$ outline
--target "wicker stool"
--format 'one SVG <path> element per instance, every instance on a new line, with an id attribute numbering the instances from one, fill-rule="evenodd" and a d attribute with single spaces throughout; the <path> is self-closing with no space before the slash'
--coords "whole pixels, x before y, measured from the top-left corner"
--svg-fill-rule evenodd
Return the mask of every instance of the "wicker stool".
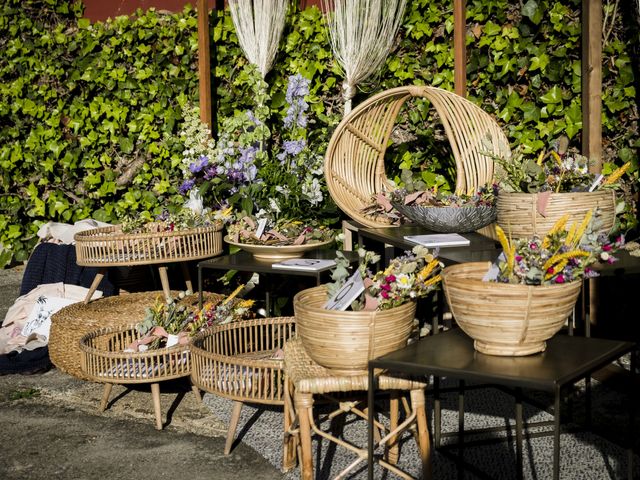
<path id="1" fill-rule="evenodd" d="M 140 339 L 141 335 L 137 331 L 134 325 L 124 327 L 109 327 L 97 330 L 84 335 L 80 341 L 80 348 L 82 352 L 82 370 L 90 380 L 104 384 L 103 396 L 100 406 L 100 412 L 106 409 L 113 384 L 133 384 L 150 383 L 155 415 L 156 429 L 162 430 L 163 425 L 160 404 L 160 391 L 159 382 L 189 376 L 191 372 L 191 365 L 189 349 L 189 345 L 178 345 L 168 348 L 155 349 L 142 352 L 127 352 L 123 351 L 134 341 Z M 198 399 L 201 400 L 200 390 L 194 385 L 192 388 Z"/>
<path id="2" fill-rule="evenodd" d="M 171 295 L 166 264 L 180 262 L 187 289 L 194 292 L 188 269 L 184 262 L 208 258 L 221 254 L 223 250 L 222 237 L 222 229 L 220 225 L 167 232 L 155 232 L 132 234 L 122 233 L 120 225 L 88 230 L 75 234 L 77 265 L 99 268 L 85 299 L 84 303 L 88 303 L 105 274 L 107 267 L 157 264 L 164 294 L 168 299 Z"/>
<path id="3" fill-rule="evenodd" d="M 395 88 L 377 94 L 356 107 L 338 126 L 332 136 L 326 153 L 324 169 L 328 189 L 335 203 L 354 220 L 367 227 L 380 227 L 391 226 L 385 217 L 365 215 L 361 210 L 369 205 L 374 194 L 391 190 L 392 186 L 385 173 L 384 158 L 398 113 L 405 102 L 413 97 L 427 98 L 435 109 L 442 123 L 451 147 L 456 167 L 456 192 L 466 192 L 483 186 L 494 180 L 494 162 L 485 152 L 510 158 L 511 153 L 506 136 L 493 118 L 472 102 L 451 92 L 433 87 L 415 85 Z"/>
<path id="4" fill-rule="evenodd" d="M 313 432 L 357 454 L 358 458 L 347 467 L 337 478 L 341 478 L 367 458 L 367 449 L 357 447 L 323 431 L 315 425 L 313 413 L 314 395 L 322 395 L 331 399 L 327 394 L 346 392 L 366 391 L 368 387 L 368 376 L 366 370 L 360 375 L 342 376 L 319 365 L 309 358 L 299 338 L 285 344 L 285 372 L 287 376 L 285 399 L 285 461 L 283 466 L 286 471 L 295 465 L 296 451 L 299 447 L 302 480 L 311 480 L 313 476 L 313 459 L 311 447 L 311 433 Z M 387 460 L 378 460 L 379 464 L 402 478 L 413 478 L 394 465 L 398 459 L 398 435 L 415 423 L 417 428 L 415 432 L 422 463 L 422 478 L 426 479 L 431 478 L 430 442 L 427 426 L 424 391 L 425 383 L 404 378 L 381 375 L 379 379 L 379 389 L 391 391 L 389 432 L 381 439 L 376 430 L 376 444 L 387 446 Z M 332 419 L 336 414 L 351 412 L 367 420 L 366 408 L 360 411 L 357 402 L 340 401 L 340 408 L 329 415 Z M 402 391 L 410 391 L 411 409 L 403 397 L 403 402 L 407 415 L 406 419 L 398 426 L 400 395 Z M 385 429 L 380 423 L 376 422 L 375 428 Z"/>
<path id="5" fill-rule="evenodd" d="M 261 319 L 245 320 L 215 326 L 204 331 L 195 336 L 191 345 L 192 370 L 191 377 L 192 383 L 204 391 L 233 400 L 234 404 L 223 454 L 228 455 L 231 451 L 243 404 L 247 402 L 265 405 L 284 405 L 284 383 L 283 362 L 281 358 L 274 358 L 274 354 L 284 346 L 285 342 L 295 336 L 295 317 L 270 317 Z"/>

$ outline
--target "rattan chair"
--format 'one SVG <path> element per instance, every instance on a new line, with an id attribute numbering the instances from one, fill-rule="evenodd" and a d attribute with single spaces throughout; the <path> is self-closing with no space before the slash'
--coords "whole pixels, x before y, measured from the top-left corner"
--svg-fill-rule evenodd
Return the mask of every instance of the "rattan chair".
<path id="1" fill-rule="evenodd" d="M 368 389 L 368 371 L 353 375 L 340 375 L 315 363 L 307 354 L 300 338 L 288 341 L 284 348 L 285 358 L 285 372 L 287 379 L 285 386 L 285 457 L 283 466 L 285 471 L 294 467 L 298 450 L 302 480 L 313 480 L 314 474 L 311 434 L 314 433 L 355 453 L 358 457 L 336 478 L 342 478 L 367 459 L 367 448 L 360 448 L 330 434 L 320 429 L 315 423 L 313 409 L 315 395 L 339 402 L 339 408 L 328 416 L 332 418 L 342 413 L 352 413 L 362 418 L 367 419 L 366 408 L 359 408 L 359 402 L 333 398 L 330 394 L 339 394 L 347 392 L 362 392 Z M 390 411 L 390 427 L 383 437 L 375 430 L 377 445 L 384 445 L 387 449 L 387 460 L 377 460 L 380 465 L 402 478 L 409 479 L 413 478 L 394 465 L 398 459 L 398 441 L 400 433 L 415 424 L 415 432 L 422 463 L 422 478 L 426 479 L 431 478 L 430 442 L 427 425 L 424 390 L 426 383 L 406 378 L 380 375 L 378 381 L 379 389 L 391 392 Z M 406 411 L 406 418 L 398 426 L 401 399 Z M 411 406 L 399 393 L 410 392 Z M 385 430 L 381 422 L 376 422 L 376 427 Z"/>
<path id="2" fill-rule="evenodd" d="M 451 92 L 439 88 L 424 86 L 404 86 L 384 91 L 363 102 L 342 120 L 333 134 L 326 154 L 324 169 L 329 192 L 338 206 L 355 221 L 367 227 L 377 227 L 392 226 L 383 218 L 363 214 L 362 210 L 371 203 L 374 194 L 392 189 L 391 185 L 385 174 L 384 157 L 398 113 L 405 102 L 415 96 L 428 99 L 436 111 L 443 125 L 451 147 L 456 167 L 456 192 L 466 192 L 494 181 L 494 161 L 483 153 L 488 153 L 508 157 L 512 154 L 506 136 L 493 118 L 472 102 Z"/>

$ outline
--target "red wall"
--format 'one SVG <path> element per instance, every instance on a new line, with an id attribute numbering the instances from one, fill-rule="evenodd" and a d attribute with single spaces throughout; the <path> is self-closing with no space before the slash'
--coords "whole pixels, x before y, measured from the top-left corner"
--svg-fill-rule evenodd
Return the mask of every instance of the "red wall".
<path id="1" fill-rule="evenodd" d="M 195 0 L 83 0 L 85 7 L 85 11 L 84 15 L 92 21 L 97 21 L 106 20 L 107 18 L 122 15 L 129 15 L 135 12 L 137 8 L 147 9 L 153 7 L 159 10 L 167 10 L 175 12 L 181 11 L 186 4 L 195 4 Z M 299 0 L 300 7 L 305 8 L 312 5 L 316 5 L 320 6 L 322 0 Z M 213 8 L 216 3 L 219 5 L 223 2 L 220 0 L 208 0 L 209 8 Z"/>

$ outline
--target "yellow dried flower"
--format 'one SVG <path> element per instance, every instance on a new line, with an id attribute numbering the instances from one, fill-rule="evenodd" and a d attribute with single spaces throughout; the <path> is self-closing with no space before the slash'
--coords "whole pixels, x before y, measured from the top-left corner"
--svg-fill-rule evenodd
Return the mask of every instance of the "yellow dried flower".
<path id="1" fill-rule="evenodd" d="M 568 263 L 568 259 L 565 259 L 561 261 L 554 267 L 554 271 L 551 273 L 545 273 L 545 279 L 548 279 L 547 280 L 553 276 L 561 272 Z"/>
<path id="2" fill-rule="evenodd" d="M 579 243 L 589 224 L 593 215 L 593 210 L 589 210 L 586 214 L 582 222 L 573 239 L 573 246 L 577 246 Z"/>
<path id="3" fill-rule="evenodd" d="M 545 150 L 541 151 L 536 162 L 539 166 L 541 166 L 543 162 L 545 155 Z"/>
<path id="4" fill-rule="evenodd" d="M 627 162 L 622 166 L 620 167 L 610 174 L 607 178 L 603 183 L 603 185 L 609 185 L 614 183 L 618 181 L 631 166 L 631 162 Z"/>
<path id="5" fill-rule="evenodd" d="M 569 252 L 554 255 L 545 262 L 542 269 L 546 272 L 549 268 L 558 263 L 562 261 L 577 257 L 587 257 L 591 254 L 589 252 L 582 250 L 574 250 Z"/>
<path id="6" fill-rule="evenodd" d="M 570 217 L 570 214 L 565 214 L 557 220 L 553 226 L 548 232 L 543 240 L 542 245 L 543 248 L 547 248 L 550 244 L 551 236 L 559 231 L 564 229 L 567 222 Z"/>
<path id="7" fill-rule="evenodd" d="M 243 285 L 239 285 L 228 297 L 224 300 L 222 304 L 224 305 L 228 303 L 240 293 L 244 287 L 244 283 Z"/>
<path id="8" fill-rule="evenodd" d="M 503 230 L 500 226 L 496 225 L 496 233 L 499 241 L 507 258 L 507 262 L 508 274 L 510 274 L 513 270 L 514 261 L 515 257 L 515 244 L 511 245 L 505 234 Z"/>
<path id="9" fill-rule="evenodd" d="M 568 245 L 566 246 L 572 245 L 574 237 L 576 233 L 577 225 L 578 224 L 574 222 L 572 224 L 565 240 L 565 245 Z"/>
<path id="10" fill-rule="evenodd" d="M 559 166 L 562 166 L 562 162 L 561 158 L 557 152 L 553 150 L 552 149 L 551 153 L 554 158 Z"/>

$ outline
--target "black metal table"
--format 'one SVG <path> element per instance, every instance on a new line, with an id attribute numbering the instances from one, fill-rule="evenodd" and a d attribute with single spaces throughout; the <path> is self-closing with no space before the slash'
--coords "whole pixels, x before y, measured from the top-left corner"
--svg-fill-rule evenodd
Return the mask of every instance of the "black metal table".
<path id="1" fill-rule="evenodd" d="M 225 271 L 235 270 L 235 271 L 281 275 L 312 277 L 316 279 L 316 285 L 321 285 L 322 279 L 327 278 L 329 270 L 313 271 L 296 269 L 276 268 L 271 267 L 273 263 L 277 263 L 281 260 L 261 260 L 256 258 L 248 252 L 241 251 L 237 253 L 214 258 L 202 261 L 198 263 L 198 284 L 199 298 L 200 306 L 202 303 L 203 279 L 203 270 L 207 269 Z M 302 258 L 327 259 L 336 259 L 336 250 L 319 249 L 305 252 Z M 343 252 L 346 258 L 353 262 L 357 261 L 358 257 L 357 252 Z M 267 294 L 267 301 L 266 310 L 270 313 L 269 296 Z"/>
<path id="2" fill-rule="evenodd" d="M 437 379 L 443 376 L 460 380 L 486 383 L 515 389 L 516 443 L 518 478 L 522 477 L 522 399 L 520 390 L 524 388 L 554 393 L 553 450 L 553 480 L 559 479 L 560 402 L 562 388 L 575 383 L 634 349 L 635 344 L 631 342 L 561 335 L 557 335 L 547 341 L 547 351 L 535 355 L 520 357 L 502 357 L 482 354 L 474 350 L 472 339 L 458 328 L 436 335 L 427 337 L 404 348 L 369 362 L 369 458 L 369 479 L 373 479 L 373 431 L 371 427 L 374 416 L 373 401 L 377 383 L 374 368 L 416 375 L 432 375 Z M 440 439 L 440 405 L 437 396 L 434 408 L 434 442 L 438 447 Z M 464 431 L 463 416 L 463 403 L 461 403 L 461 415 L 459 437 L 461 445 Z M 632 453 L 630 452 L 629 470 L 630 474 Z"/>
<path id="3" fill-rule="evenodd" d="M 475 232 L 460 234 L 470 240 L 470 245 L 458 247 L 440 247 L 439 252 L 439 258 L 446 264 L 451 264 L 469 262 L 489 261 L 493 262 L 500 253 L 501 248 L 495 240 Z M 404 235 L 419 235 L 433 233 L 420 226 L 403 226 L 391 228 L 360 228 L 358 234 L 363 241 L 370 240 L 376 241 L 384 244 L 385 265 L 396 255 L 396 249 L 403 250 L 409 250 L 417 244 L 404 239 Z"/>

